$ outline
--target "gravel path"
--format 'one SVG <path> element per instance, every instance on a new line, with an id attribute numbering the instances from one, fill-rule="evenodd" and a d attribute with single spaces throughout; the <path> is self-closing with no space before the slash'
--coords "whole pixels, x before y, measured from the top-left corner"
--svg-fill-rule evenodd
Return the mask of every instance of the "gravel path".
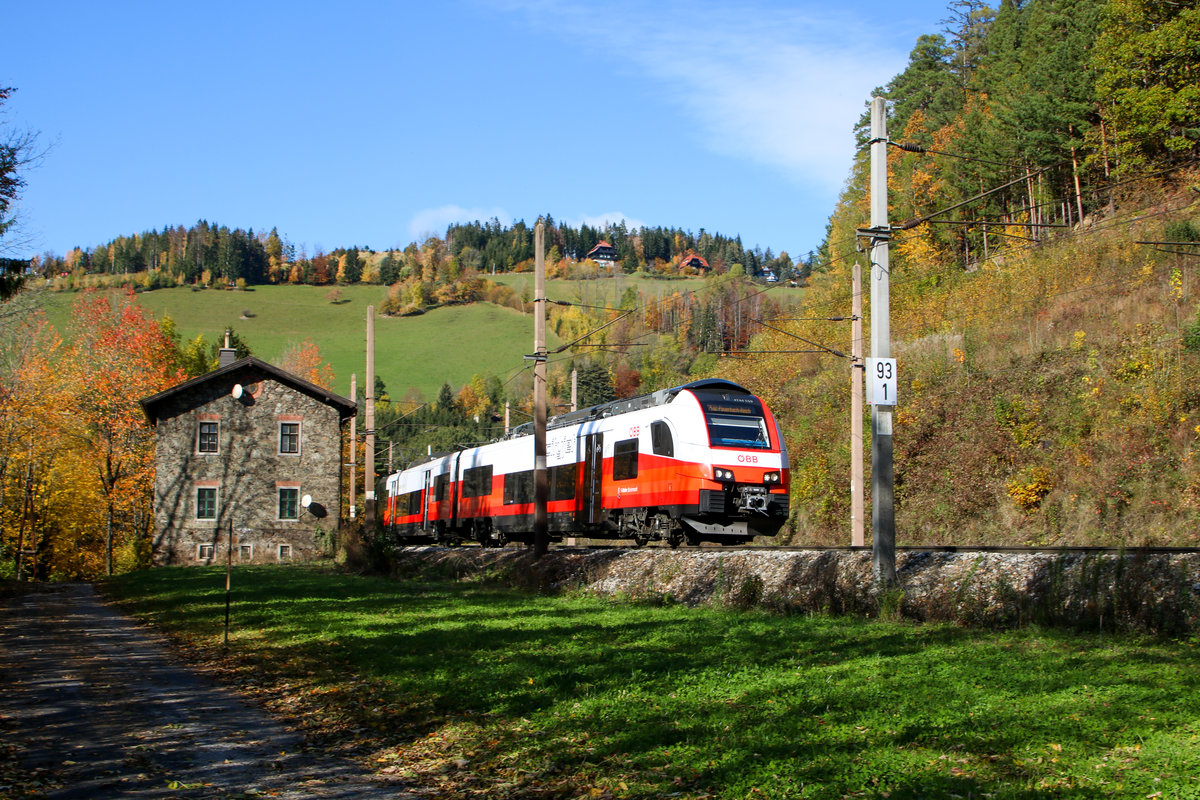
<path id="1" fill-rule="evenodd" d="M 359 765 L 306 750 L 304 740 L 258 709 L 245 704 L 237 695 L 173 660 L 157 636 L 99 600 L 89 584 L 70 584 L 13 598 L 0 604 L 0 735 L 20 748 L 23 766 L 52 773 L 61 787 L 47 792 L 48 798 L 191 798 L 268 796 L 288 800 L 315 798 L 416 798 L 402 787 L 366 772 Z"/>

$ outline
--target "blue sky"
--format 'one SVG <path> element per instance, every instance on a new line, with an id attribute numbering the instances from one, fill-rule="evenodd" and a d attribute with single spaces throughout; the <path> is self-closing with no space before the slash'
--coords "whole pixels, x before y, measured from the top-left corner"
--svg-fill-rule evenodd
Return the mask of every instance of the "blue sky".
<path id="1" fill-rule="evenodd" d="M 20 3 L 6 10 L 0 84 L 18 89 L 3 110 L 6 125 L 38 131 L 49 153 L 29 172 L 19 211 L 22 221 L 19 256 L 100 245 L 119 235 L 205 220 L 233 227 L 278 231 L 307 252 L 356 245 L 384 249 L 444 233 L 447 223 L 495 217 L 506 223 L 547 213 L 573 224 L 623 218 L 629 223 L 740 234 L 745 245 L 801 253 L 817 247 L 854 155 L 852 129 L 873 90 L 902 70 L 918 35 L 940 31 L 948 0 L 843 4 L 802 0 L 691 1 L 451 0 L 411 2 L 112 2 Z"/>

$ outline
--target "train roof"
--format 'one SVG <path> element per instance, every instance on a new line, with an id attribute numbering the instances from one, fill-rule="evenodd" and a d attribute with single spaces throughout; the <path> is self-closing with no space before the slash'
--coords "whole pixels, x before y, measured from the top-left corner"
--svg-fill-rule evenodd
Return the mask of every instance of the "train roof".
<path id="1" fill-rule="evenodd" d="M 693 382 L 626 399 L 611 401 L 575 411 L 554 416 L 547 420 L 547 430 L 550 430 L 628 412 L 661 406 L 670 403 L 681 392 L 687 390 L 698 390 L 721 391 L 750 396 L 750 391 L 740 385 L 730 381 L 721 379 L 707 379 Z M 532 434 L 533 430 L 533 422 L 527 422 L 513 429 L 508 438 Z"/>
<path id="2" fill-rule="evenodd" d="M 611 401 L 551 417 L 547 421 L 547 431 L 628 412 L 661 406 L 672 402 L 679 393 L 685 391 L 705 391 L 726 392 L 743 395 L 751 395 L 751 391 L 736 383 L 722 379 L 705 379 L 622 400 Z M 513 428 L 508 435 L 497 441 L 532 435 L 534 431 L 532 421 Z M 430 463 L 454 454 L 454 452 L 432 453 L 409 465 L 408 469 Z"/>

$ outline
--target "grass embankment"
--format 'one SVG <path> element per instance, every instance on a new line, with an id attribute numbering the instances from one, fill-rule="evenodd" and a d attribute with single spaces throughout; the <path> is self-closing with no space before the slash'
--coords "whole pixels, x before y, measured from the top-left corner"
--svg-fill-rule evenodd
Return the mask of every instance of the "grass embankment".
<path id="1" fill-rule="evenodd" d="M 382 770 L 408 775 L 440 797 L 981 798 L 1195 797 L 1200 790 L 1200 667 L 1195 640 L 1172 643 L 1032 630 L 983 632 L 940 626 L 607 602 L 586 596 L 540 597 L 477 582 L 368 579 L 310 567 L 236 567 L 230 656 L 221 656 L 224 571 L 213 568 L 162 569 L 120 576 L 106 586 L 141 616 L 186 638 L 194 656 L 218 665 L 277 712 L 293 715 L 333 748 L 342 747 Z"/>
<path id="2" fill-rule="evenodd" d="M 360 387 L 365 379 L 366 307 L 382 305 L 387 287 L 371 286 L 340 287 L 342 300 L 335 303 L 328 298 L 332 287 L 294 286 L 261 286 L 246 291 L 163 289 L 138 294 L 139 303 L 157 317 L 171 315 L 184 341 L 202 333 L 210 341 L 219 341 L 226 327 L 232 326 L 262 360 L 273 361 L 289 347 L 311 337 L 335 372 L 335 390 L 348 396 L 351 373 L 358 373 Z M 426 399 L 435 399 L 442 384 L 448 382 L 457 390 L 475 375 L 504 374 L 524 366 L 523 355 L 533 350 L 533 317 L 485 302 L 468 305 L 443 307 L 414 317 L 391 318 L 375 313 L 376 355 L 375 374 L 383 378 L 393 400 L 401 400 L 411 386 L 421 391 Z M 76 292 L 47 293 L 47 314 L 57 330 L 65 331 Z M 550 332 L 550 346 L 561 343 Z"/>

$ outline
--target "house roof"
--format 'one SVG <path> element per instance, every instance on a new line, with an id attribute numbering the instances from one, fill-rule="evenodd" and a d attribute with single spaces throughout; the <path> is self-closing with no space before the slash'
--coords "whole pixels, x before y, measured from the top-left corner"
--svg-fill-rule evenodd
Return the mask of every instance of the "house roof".
<path id="1" fill-rule="evenodd" d="M 710 268 L 708 262 L 702 257 L 694 253 L 688 255 L 680 262 L 682 266 L 689 266 L 693 265 L 693 262 L 699 262 L 699 264 L 705 268 Z"/>
<path id="2" fill-rule="evenodd" d="M 616 253 L 615 249 L 611 244 L 606 241 L 601 240 L 589 251 L 585 258 L 590 258 L 595 254 L 600 254 L 602 251 L 604 255 L 608 255 L 608 251 L 612 251 L 612 255 Z"/>
<path id="3" fill-rule="evenodd" d="M 253 373 L 260 377 L 267 377 L 320 401 L 336 409 L 340 419 L 344 420 L 356 415 L 357 407 L 355 402 L 301 378 L 287 371 L 252 356 L 248 356 L 203 375 L 184 382 L 138 401 L 152 426 L 156 425 L 163 407 L 178 394 L 214 381 L 224 380 L 242 373 Z"/>

